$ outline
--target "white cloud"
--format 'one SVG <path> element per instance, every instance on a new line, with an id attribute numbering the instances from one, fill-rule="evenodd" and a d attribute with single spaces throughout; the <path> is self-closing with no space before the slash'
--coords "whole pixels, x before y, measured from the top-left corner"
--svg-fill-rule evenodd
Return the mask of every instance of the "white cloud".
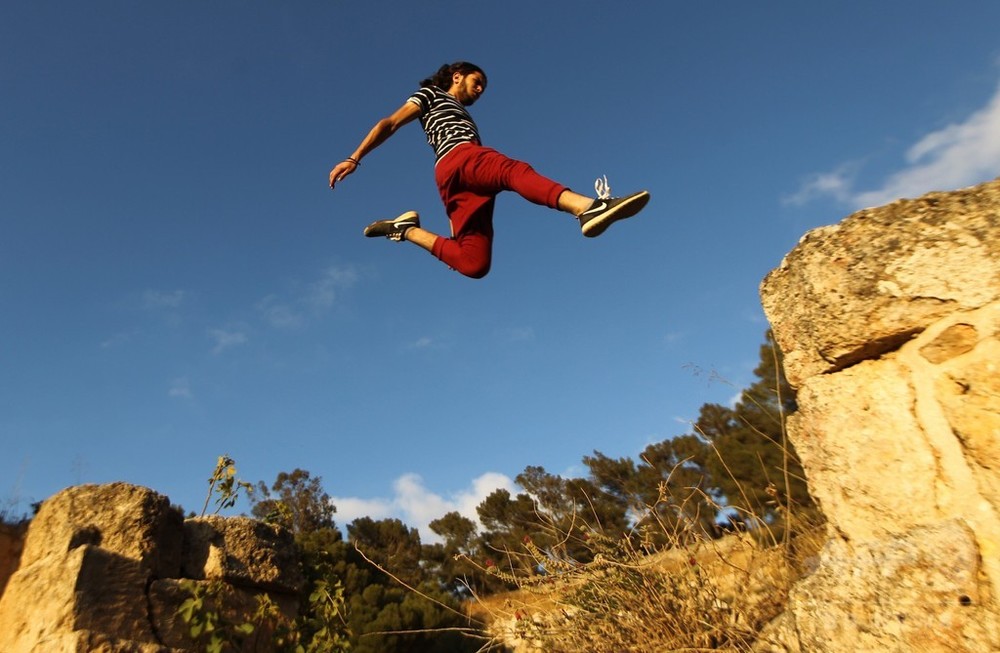
<path id="1" fill-rule="evenodd" d="M 682 331 L 670 331 L 664 333 L 662 337 L 663 344 L 671 345 L 681 342 L 688 337 L 686 333 Z"/>
<path id="2" fill-rule="evenodd" d="M 304 317 L 290 306 L 281 302 L 275 295 L 268 295 L 257 303 L 256 309 L 262 313 L 266 322 L 275 328 L 286 329 L 299 328 L 304 322 Z"/>
<path id="3" fill-rule="evenodd" d="M 181 290 L 167 291 L 160 291 L 148 289 L 142 293 L 142 305 L 144 309 L 153 310 L 171 308 L 176 308 L 181 305 L 185 297 L 185 292 Z"/>
<path id="4" fill-rule="evenodd" d="M 797 192 L 789 196 L 782 198 L 782 203 L 796 206 L 800 206 L 821 197 L 832 197 L 839 202 L 851 203 L 851 187 L 859 166 L 854 163 L 842 165 L 832 172 L 817 173 L 808 177 Z"/>
<path id="5" fill-rule="evenodd" d="M 951 190 L 979 183 L 995 177 L 1000 171 L 1000 86 L 984 107 L 975 111 L 964 121 L 927 134 L 919 139 L 906 151 L 904 167 L 889 176 L 879 188 L 865 191 L 855 190 L 858 164 L 844 164 L 832 172 L 817 174 L 806 180 L 798 192 L 783 201 L 792 204 L 801 204 L 822 196 L 828 196 L 857 208 L 883 205 L 900 198 L 913 198 L 934 190 Z"/>
<path id="6" fill-rule="evenodd" d="M 365 499 L 354 497 L 335 497 L 330 499 L 336 508 L 337 518 L 345 524 L 361 517 L 369 517 L 376 520 L 397 516 L 392 500 L 384 499 Z"/>
<path id="7" fill-rule="evenodd" d="M 520 327 L 512 327 L 504 329 L 499 332 L 500 337 L 505 340 L 511 342 L 526 342 L 535 340 L 535 332 L 533 327 L 529 326 L 524 326 Z"/>
<path id="8" fill-rule="evenodd" d="M 349 267 L 331 266 L 325 270 L 320 279 L 310 285 L 304 301 L 316 310 L 325 310 L 332 307 L 338 291 L 353 286 L 357 279 L 357 274 L 354 269 Z"/>
<path id="9" fill-rule="evenodd" d="M 171 382 L 168 392 L 168 397 L 183 399 L 193 399 L 193 394 L 188 379 L 184 378 L 178 378 L 171 381 Z"/>
<path id="10" fill-rule="evenodd" d="M 128 342 L 134 334 L 131 332 L 119 332 L 109 337 L 100 343 L 100 347 L 103 349 L 113 349 Z"/>
<path id="11" fill-rule="evenodd" d="M 428 527 L 430 522 L 443 516 L 449 512 L 455 511 L 478 523 L 476 508 L 488 495 L 498 489 L 506 489 L 513 494 L 517 491 L 514 482 L 508 476 L 495 472 L 487 472 L 472 480 L 469 486 L 446 497 L 430 490 L 419 475 L 411 473 L 402 476 L 393 483 L 393 497 L 366 499 L 354 497 L 333 497 L 332 501 L 336 507 L 338 518 L 345 525 L 357 518 L 366 516 L 375 519 L 396 517 L 409 526 L 418 528 L 423 542 L 428 543 L 441 541 Z"/>
<path id="12" fill-rule="evenodd" d="M 229 348 L 242 345 L 249 341 L 245 333 L 238 331 L 228 331 L 221 329 L 212 329 L 207 333 L 216 343 L 211 352 L 217 355 Z"/>
<path id="13" fill-rule="evenodd" d="M 304 326 L 310 316 L 314 317 L 327 311 L 333 307 L 339 292 L 354 285 L 358 277 L 356 272 L 352 267 L 330 266 L 322 272 L 318 279 L 304 286 L 300 285 L 285 298 L 272 294 L 265 297 L 258 302 L 255 307 L 263 315 L 266 322 L 272 327 L 282 329 L 295 329 Z"/>

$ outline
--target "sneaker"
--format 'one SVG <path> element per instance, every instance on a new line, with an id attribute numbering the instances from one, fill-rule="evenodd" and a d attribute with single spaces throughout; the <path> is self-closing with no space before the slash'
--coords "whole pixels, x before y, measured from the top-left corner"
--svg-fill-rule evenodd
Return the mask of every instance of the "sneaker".
<path id="1" fill-rule="evenodd" d="M 384 237 L 397 242 L 404 240 L 406 232 L 411 228 L 420 226 L 419 217 L 417 211 L 409 211 L 393 219 L 379 220 L 368 225 L 364 230 L 365 237 Z"/>
<path id="2" fill-rule="evenodd" d="M 580 224 L 584 237 L 595 237 L 601 234 L 613 223 L 619 220 L 634 216 L 646 205 L 650 198 L 650 194 L 646 191 L 641 191 L 619 198 L 608 197 L 596 199 L 589 208 L 579 215 Z"/>

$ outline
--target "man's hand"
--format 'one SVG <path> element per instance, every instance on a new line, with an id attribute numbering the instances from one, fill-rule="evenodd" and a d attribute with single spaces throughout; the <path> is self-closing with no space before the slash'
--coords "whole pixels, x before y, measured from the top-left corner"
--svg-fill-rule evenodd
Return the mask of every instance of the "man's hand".
<path id="1" fill-rule="evenodd" d="M 359 166 L 360 159 L 377 147 L 393 134 L 400 127 L 418 118 L 421 110 L 417 104 L 407 101 L 390 116 L 381 120 L 373 127 L 352 156 L 339 163 L 331 170 L 329 178 L 330 188 L 334 188 L 335 184 L 354 172 Z"/>
<path id="2" fill-rule="evenodd" d="M 358 168 L 358 164 L 352 160 L 344 160 L 336 165 L 331 171 L 329 177 L 329 184 L 331 189 L 333 189 L 336 183 L 340 181 L 353 172 Z"/>

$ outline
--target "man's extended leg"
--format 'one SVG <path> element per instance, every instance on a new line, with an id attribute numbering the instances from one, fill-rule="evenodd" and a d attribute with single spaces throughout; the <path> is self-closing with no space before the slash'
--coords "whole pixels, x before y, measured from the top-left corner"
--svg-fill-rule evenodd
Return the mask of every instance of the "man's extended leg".
<path id="1" fill-rule="evenodd" d="M 641 210 L 649 200 L 649 192 L 642 191 L 618 198 L 611 197 L 605 178 L 598 191 L 598 199 L 582 195 L 537 173 L 529 164 L 512 159 L 492 149 L 472 146 L 458 168 L 463 187 L 481 193 L 497 193 L 504 190 L 514 191 L 529 201 L 572 214 L 578 218 L 583 234 L 588 237 L 594 237 L 600 234 L 616 221 L 633 216 Z"/>

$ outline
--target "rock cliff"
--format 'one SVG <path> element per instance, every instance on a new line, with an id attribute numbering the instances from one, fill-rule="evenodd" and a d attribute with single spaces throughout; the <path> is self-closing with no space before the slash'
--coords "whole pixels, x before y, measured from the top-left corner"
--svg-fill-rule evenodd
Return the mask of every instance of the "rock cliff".
<path id="1" fill-rule="evenodd" d="M 227 604 L 254 606 L 257 594 L 267 593 L 286 614 L 294 614 L 302 580 L 289 533 L 250 519 L 213 517 L 185 520 L 166 498 L 148 489 L 122 483 L 97 486 L 87 485 L 66 489 L 45 501 L 28 529 L 18 570 L 10 578 L 0 600 L 0 651 L 6 653 L 184 653 L 194 649 L 185 625 L 178 616 L 178 607 L 191 594 L 180 586 L 184 578 L 202 585 L 217 580 Z"/>
<path id="2" fill-rule="evenodd" d="M 788 421 L 789 436 L 801 457 L 811 492 L 828 518 L 828 539 L 817 571 L 793 588 L 786 613 L 767 628 L 761 650 L 854 653 L 883 651 L 976 652 L 1000 650 L 1000 263 L 1000 179 L 968 189 L 925 196 L 855 213 L 839 224 L 810 231 L 761 284 L 761 300 L 785 359 L 785 373 L 797 390 L 799 409 Z"/>

